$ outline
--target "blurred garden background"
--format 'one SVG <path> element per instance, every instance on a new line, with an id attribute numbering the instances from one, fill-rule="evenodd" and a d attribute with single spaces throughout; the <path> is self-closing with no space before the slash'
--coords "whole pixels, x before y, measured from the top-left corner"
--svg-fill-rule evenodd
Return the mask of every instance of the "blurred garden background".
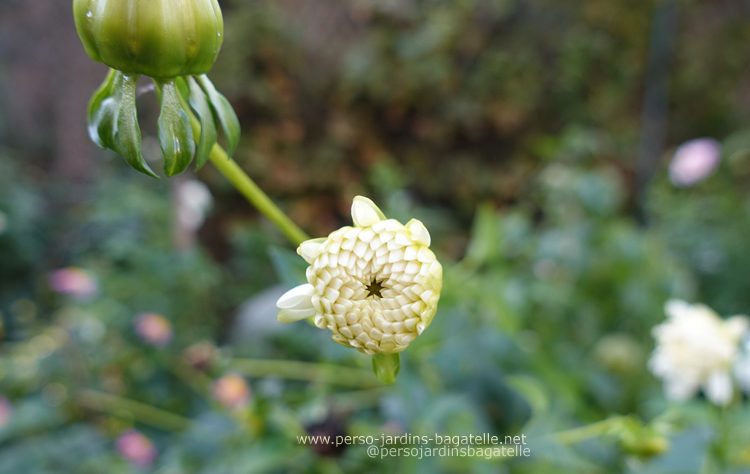
<path id="1" fill-rule="evenodd" d="M 655 345 L 650 330 L 665 319 L 664 303 L 672 297 L 706 304 L 722 315 L 750 314 L 750 1 L 735 0 L 222 0 L 227 39 L 210 77 L 237 110 L 244 132 L 235 160 L 310 236 L 319 237 L 350 223 L 352 197 L 368 195 L 393 219 L 424 221 L 445 271 L 444 291 L 432 326 L 403 353 L 399 380 L 386 388 L 373 377 L 369 357 L 335 344 L 328 333 L 306 324 L 282 325 L 276 321 L 276 299 L 304 279 L 305 263 L 285 240 L 211 165 L 170 179 L 155 180 L 132 171 L 119 157 L 90 143 L 86 130 L 86 103 L 108 69 L 87 58 L 74 27 L 70 1 L 0 0 L 0 474 L 126 473 L 201 474 L 288 473 L 647 473 L 750 472 L 750 406 L 738 399 L 723 417 L 702 395 L 683 403 L 669 402 L 646 364 Z M 305 435 L 526 435 L 530 458 L 369 458 L 365 446 L 299 445 L 296 436 Z M 145 90 L 138 100 L 146 158 L 159 162 L 156 95 Z M 685 153 L 687 165 L 672 162 L 679 145 L 704 137 Z"/>

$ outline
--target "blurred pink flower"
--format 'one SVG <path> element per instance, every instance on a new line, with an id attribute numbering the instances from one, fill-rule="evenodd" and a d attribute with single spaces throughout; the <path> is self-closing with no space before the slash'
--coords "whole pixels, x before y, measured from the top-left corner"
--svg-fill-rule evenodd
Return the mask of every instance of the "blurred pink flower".
<path id="1" fill-rule="evenodd" d="M 215 381 L 213 385 L 212 392 L 214 399 L 227 408 L 234 409 L 241 408 L 247 405 L 251 398 L 251 390 L 244 378 L 236 374 L 227 374 Z"/>
<path id="2" fill-rule="evenodd" d="M 52 290 L 60 294 L 66 294 L 78 299 L 87 299 L 92 297 L 97 293 L 98 287 L 96 281 L 91 273 L 83 269 L 75 267 L 69 267 L 53 271 L 49 274 L 48 279 L 49 284 Z"/>
<path id="3" fill-rule="evenodd" d="M 172 325 L 165 317 L 155 313 L 141 313 L 136 317 L 135 324 L 135 331 L 142 340 L 147 343 L 158 347 L 162 347 L 167 345 L 171 342 L 173 335 Z"/>
<path id="4" fill-rule="evenodd" d="M 7 425 L 10 421 L 13 415 L 13 409 L 12 405 L 8 399 L 3 396 L 0 396 L 0 429 Z"/>
<path id="5" fill-rule="evenodd" d="M 124 433 L 116 440 L 115 445 L 117 450 L 122 457 L 134 465 L 140 467 L 148 467 L 153 463 L 158 455 L 157 451 L 152 442 L 144 435 L 135 429 L 131 429 Z"/>
<path id="6" fill-rule="evenodd" d="M 716 169 L 720 163 L 721 155 L 721 146 L 719 142 L 711 138 L 701 138 L 688 141 L 678 147 L 672 160 L 669 167 L 669 177 L 672 183 L 678 187 L 687 187 L 692 186 L 709 177 Z"/>

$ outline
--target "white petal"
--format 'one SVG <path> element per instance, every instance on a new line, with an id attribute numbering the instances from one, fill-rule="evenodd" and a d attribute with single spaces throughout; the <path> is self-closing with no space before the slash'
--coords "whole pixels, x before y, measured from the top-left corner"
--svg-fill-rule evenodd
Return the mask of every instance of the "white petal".
<path id="1" fill-rule="evenodd" d="M 699 383 L 691 379 L 684 377 L 678 378 L 665 379 L 664 384 L 664 389 L 666 398 L 672 401 L 683 401 L 687 400 L 695 395 L 699 388 Z"/>
<path id="2" fill-rule="evenodd" d="M 429 246 L 431 242 L 431 238 L 428 231 L 421 221 L 415 219 L 411 219 L 406 225 L 411 235 L 413 240 L 418 243 Z"/>
<path id="3" fill-rule="evenodd" d="M 313 308 L 311 309 L 302 309 L 298 310 L 288 309 L 281 309 L 278 314 L 277 318 L 280 323 L 291 323 L 299 321 L 313 316 L 316 314 L 316 310 Z"/>
<path id="4" fill-rule="evenodd" d="M 352 208 L 352 218 L 355 226 L 360 227 L 368 227 L 386 219 L 385 216 L 379 208 L 368 198 L 361 196 L 356 196 L 353 201 Z"/>
<path id="5" fill-rule="evenodd" d="M 277 306 L 280 310 L 277 316 L 278 321 L 282 323 L 292 323 L 315 315 L 316 311 L 312 303 L 312 296 L 315 290 L 313 286 L 309 284 L 305 284 L 294 288 L 283 295 L 277 302 Z"/>
<path id="6" fill-rule="evenodd" d="M 310 284 L 305 284 L 296 287 L 290 290 L 280 297 L 277 303 L 277 307 L 280 309 L 299 310 L 313 308 L 311 298 L 315 291 L 314 287 Z"/>
<path id="7" fill-rule="evenodd" d="M 678 318 L 690 312 L 691 305 L 683 300 L 675 299 L 671 299 L 666 302 L 664 306 L 664 311 L 666 315 L 670 318 Z"/>
<path id="8" fill-rule="evenodd" d="M 733 393 L 733 388 L 730 376 L 726 371 L 718 371 L 711 374 L 707 382 L 704 386 L 706 397 L 713 403 L 720 406 L 726 405 L 731 401 Z"/>
<path id="9" fill-rule="evenodd" d="M 737 338 L 739 340 L 742 336 L 750 327 L 750 321 L 747 317 L 742 315 L 741 315 L 731 317 L 724 322 L 725 326 L 732 336 Z"/>
<path id="10" fill-rule="evenodd" d="M 312 239 L 304 242 L 297 248 L 297 253 L 305 259 L 308 263 L 312 263 L 317 257 L 320 253 L 320 249 L 322 245 L 328 238 L 318 238 L 316 239 Z"/>

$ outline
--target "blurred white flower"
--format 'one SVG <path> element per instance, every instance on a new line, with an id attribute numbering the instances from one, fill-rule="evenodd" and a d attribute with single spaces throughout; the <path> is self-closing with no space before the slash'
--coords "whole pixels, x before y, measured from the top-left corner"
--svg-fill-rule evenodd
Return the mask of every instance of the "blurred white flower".
<path id="1" fill-rule="evenodd" d="M 668 172 L 671 182 L 678 187 L 687 187 L 692 186 L 709 177 L 716 169 L 720 163 L 721 155 L 721 146 L 719 142 L 710 138 L 699 138 L 686 142 L 678 147 L 670 164 Z"/>
<path id="2" fill-rule="evenodd" d="M 91 273 L 80 268 L 74 267 L 69 267 L 53 271 L 49 274 L 48 281 L 52 290 L 60 294 L 65 294 L 81 300 L 88 299 L 96 295 L 98 288 L 97 282 Z"/>
<path id="3" fill-rule="evenodd" d="M 733 384 L 731 372 L 739 352 L 739 343 L 743 333 L 750 327 L 750 320 L 744 316 L 735 316 L 723 321 L 713 310 L 704 305 L 698 304 L 692 305 L 682 300 L 670 300 L 665 305 L 667 321 L 653 328 L 652 332 L 657 344 L 649 364 L 650 370 L 658 377 L 663 378 L 665 394 L 668 399 L 676 401 L 684 401 L 695 395 L 701 388 L 710 402 L 719 405 L 726 405 L 731 401 L 733 393 Z"/>
<path id="4" fill-rule="evenodd" d="M 313 316 L 316 327 L 330 329 L 334 340 L 342 345 L 355 348 L 366 354 L 392 354 L 404 350 L 412 340 L 429 326 L 435 313 L 442 288 L 442 267 L 429 247 L 431 240 L 428 231 L 420 221 L 413 219 L 404 225 L 393 219 L 386 219 L 380 209 L 369 199 L 357 196 L 352 205 L 353 227 L 344 227 L 331 233 L 328 237 L 306 241 L 299 246 L 298 252 L 310 265 L 307 270 L 307 284 L 296 287 L 285 294 L 278 301 L 278 320 L 285 324 Z"/>
<path id="5" fill-rule="evenodd" d="M 211 208 L 213 204 L 213 198 L 209 189 L 202 181 L 192 179 L 179 184 L 176 191 L 177 203 L 177 217 L 181 226 L 191 231 L 195 231 L 203 225 L 207 213 Z"/>

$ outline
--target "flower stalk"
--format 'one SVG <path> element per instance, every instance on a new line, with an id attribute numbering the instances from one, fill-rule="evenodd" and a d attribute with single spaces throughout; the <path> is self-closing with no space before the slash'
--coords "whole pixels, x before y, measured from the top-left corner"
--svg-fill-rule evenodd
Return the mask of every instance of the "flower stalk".
<path id="1" fill-rule="evenodd" d="M 298 245 L 310 238 L 306 233 L 293 222 L 260 188 L 239 166 L 217 142 L 209 152 L 208 158 L 213 164 L 230 182 L 252 205 L 275 225 L 276 225 L 292 244 Z M 194 136 L 201 136 L 201 123 L 191 111 L 189 116 Z M 189 109 L 182 104 L 185 111 Z"/>

